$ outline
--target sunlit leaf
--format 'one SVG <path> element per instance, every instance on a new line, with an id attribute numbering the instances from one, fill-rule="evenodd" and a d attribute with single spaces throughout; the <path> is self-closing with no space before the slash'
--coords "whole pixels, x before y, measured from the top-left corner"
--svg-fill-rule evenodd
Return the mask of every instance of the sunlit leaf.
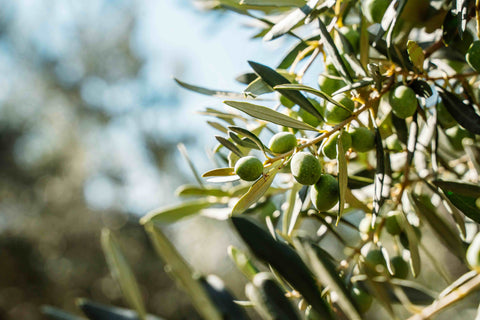
<path id="1" fill-rule="evenodd" d="M 278 112 L 266 107 L 249 103 L 234 101 L 225 101 L 224 103 L 230 106 L 246 113 L 255 118 L 288 127 L 298 129 L 314 131 L 317 131 L 317 129 L 303 122 Z"/>
<path id="2" fill-rule="evenodd" d="M 230 176 L 235 175 L 235 173 L 234 168 L 229 167 L 227 168 L 221 168 L 213 169 L 204 173 L 202 176 L 203 177 L 207 177 L 226 176 Z"/>
<path id="3" fill-rule="evenodd" d="M 409 58 L 412 63 L 418 70 L 423 71 L 423 66 L 425 58 L 422 48 L 414 41 L 410 40 L 407 43 L 407 50 L 409 57 Z"/>
<path id="4" fill-rule="evenodd" d="M 243 128 L 234 126 L 229 126 L 228 129 L 234 132 L 250 139 L 260 148 L 258 149 L 268 152 L 269 150 L 256 135 L 252 132 Z"/>
<path id="5" fill-rule="evenodd" d="M 477 199 L 480 197 L 480 186 L 469 184 L 456 182 L 436 180 L 432 183 L 441 189 L 453 205 L 463 212 L 466 216 L 479 223 L 480 223 L 480 209 L 476 204 Z"/>
<path id="6" fill-rule="evenodd" d="M 241 150 L 234 144 L 230 141 L 220 136 L 215 136 L 216 140 L 222 145 L 235 154 L 239 157 L 243 157 L 243 154 Z"/>
<path id="7" fill-rule="evenodd" d="M 237 248 L 233 246 L 229 246 L 228 249 L 228 254 L 231 259 L 235 264 L 236 265 L 238 270 L 242 272 L 249 280 L 252 280 L 255 275 L 259 272 L 258 268 L 257 268 L 244 252 Z"/>
<path id="8" fill-rule="evenodd" d="M 327 54 L 330 58 L 337 71 L 338 71 L 347 84 L 353 83 L 353 79 L 343 60 L 342 59 L 340 54 L 336 46 L 325 25 L 319 17 L 318 21 L 321 39 L 323 42 L 324 48 Z"/>
<path id="9" fill-rule="evenodd" d="M 134 275 L 121 251 L 119 246 L 113 234 L 107 229 L 103 229 L 101 235 L 101 240 L 102 248 L 104 253 L 111 273 L 122 289 L 123 295 L 126 301 L 136 312 L 140 319 L 146 319 L 146 311 L 141 293 L 137 282 Z"/>
<path id="10" fill-rule="evenodd" d="M 275 39 L 279 37 L 288 32 L 307 17 L 318 4 L 319 0 L 310 0 L 309 2 L 300 8 L 294 10 L 284 18 L 273 26 L 269 32 L 264 36 L 263 40 L 268 41 Z"/>
<path id="11" fill-rule="evenodd" d="M 260 95 L 270 93 L 275 91 L 260 77 L 258 77 L 253 81 L 244 89 L 244 93 L 249 96 L 256 97 Z"/>
<path id="12" fill-rule="evenodd" d="M 232 210 L 232 215 L 237 215 L 242 213 L 255 203 L 262 197 L 272 184 L 274 179 L 276 175 L 279 170 L 280 163 L 277 164 L 263 176 L 258 179 L 242 197 L 241 197 Z"/>
<path id="13" fill-rule="evenodd" d="M 243 94 L 234 92 L 226 91 L 214 90 L 208 89 L 193 85 L 187 83 L 174 78 L 174 79 L 180 86 L 184 88 L 201 94 L 227 99 L 244 99 L 248 98 Z"/>
<path id="14" fill-rule="evenodd" d="M 48 319 L 57 320 L 85 320 L 85 318 L 76 316 L 65 311 L 51 306 L 46 305 L 41 307 L 41 311 Z M 135 315 L 136 317 L 136 312 Z"/>
<path id="15" fill-rule="evenodd" d="M 240 4 L 244 5 L 265 6 L 269 6 L 288 7 L 299 7 L 304 5 L 306 1 L 302 0 L 240 0 Z"/>
<path id="16" fill-rule="evenodd" d="M 218 188 L 207 186 L 203 187 L 199 187 L 194 185 L 181 185 L 175 192 L 176 196 L 185 197 L 203 196 L 226 197 L 230 195 L 229 192 L 223 190 Z"/>
<path id="17" fill-rule="evenodd" d="M 150 221 L 155 223 L 164 224 L 170 224 L 199 213 L 203 209 L 208 208 L 219 202 L 214 200 L 208 199 L 200 199 L 182 203 L 177 205 L 169 206 L 153 210 L 148 213 L 140 219 L 140 224 L 145 224 Z"/>
<path id="18" fill-rule="evenodd" d="M 207 125 L 208 124 L 215 129 L 221 132 L 226 134 L 228 131 L 224 126 L 217 122 L 211 121 L 207 121 Z"/>

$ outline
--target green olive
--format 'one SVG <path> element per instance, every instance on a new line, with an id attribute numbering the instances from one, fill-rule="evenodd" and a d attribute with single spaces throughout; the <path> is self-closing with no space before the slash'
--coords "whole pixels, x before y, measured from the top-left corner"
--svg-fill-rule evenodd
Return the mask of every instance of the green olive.
<path id="1" fill-rule="evenodd" d="M 392 211 L 387 214 L 387 215 L 385 219 L 385 226 L 388 233 L 392 235 L 399 235 L 402 231 L 401 223 L 402 219 L 401 215 L 403 215 L 402 212 L 398 211 Z"/>
<path id="2" fill-rule="evenodd" d="M 334 207 L 338 203 L 339 197 L 339 189 L 338 182 L 336 178 L 328 174 L 322 174 L 318 180 L 310 191 L 310 195 L 312 202 L 316 208 L 320 211 L 326 211 Z"/>
<path id="3" fill-rule="evenodd" d="M 400 256 L 395 256 L 390 259 L 390 264 L 392 268 L 393 273 L 392 276 L 396 278 L 403 279 L 407 278 L 409 273 L 409 264 Z"/>
<path id="4" fill-rule="evenodd" d="M 305 185 L 312 185 L 317 182 L 321 175 L 321 165 L 317 157 L 307 152 L 298 152 L 292 157 L 291 162 L 291 171 L 293 176 L 298 183 Z"/>
<path id="5" fill-rule="evenodd" d="M 475 71 L 480 72 L 480 40 L 475 40 L 471 45 L 468 50 L 466 54 L 466 59 L 468 63 Z"/>
<path id="6" fill-rule="evenodd" d="M 330 136 L 325 142 L 322 147 L 322 153 L 328 158 L 332 160 L 337 158 L 337 146 L 338 138 L 340 134 L 340 132 L 336 132 Z M 344 151 L 348 150 L 352 145 L 352 139 L 349 133 L 344 131 L 342 135 L 342 143 Z"/>
<path id="7" fill-rule="evenodd" d="M 297 143 L 297 139 L 295 135 L 289 132 L 281 132 L 276 134 L 270 139 L 269 144 L 269 149 L 274 153 L 280 154 L 285 153 L 291 150 L 296 147 Z"/>
<path id="8" fill-rule="evenodd" d="M 366 0 L 361 2 L 361 6 L 363 15 L 365 16 L 367 20 L 373 23 L 380 23 L 382 20 L 385 13 L 387 9 L 390 4 L 390 0 Z"/>
<path id="9" fill-rule="evenodd" d="M 342 88 L 346 85 L 344 81 L 339 79 L 335 79 L 327 75 L 321 74 L 320 74 L 318 78 L 318 84 L 321 91 L 329 95 Z"/>
<path id="10" fill-rule="evenodd" d="M 384 256 L 381 250 L 377 249 L 374 249 L 369 251 L 365 257 L 365 263 L 368 267 L 366 270 L 368 274 L 370 269 L 372 271 L 375 273 L 383 273 L 386 269 L 387 271 L 387 264 Z"/>
<path id="11" fill-rule="evenodd" d="M 258 179 L 262 175 L 263 171 L 263 165 L 261 161 L 255 157 L 251 156 L 247 156 L 239 159 L 236 163 L 235 168 L 235 172 L 242 180 L 249 181 L 254 181 Z"/>
<path id="12" fill-rule="evenodd" d="M 333 101 L 334 100 L 343 106 L 343 107 L 338 106 L 330 102 L 327 103 L 326 108 L 326 113 L 325 115 L 327 123 L 332 124 L 338 124 L 343 121 L 350 117 L 354 109 L 355 105 L 353 101 L 344 94 L 340 94 L 333 97 Z"/>
<path id="13" fill-rule="evenodd" d="M 360 312 L 360 313 L 364 313 L 368 311 L 372 304 L 373 300 L 372 296 L 363 290 L 358 287 L 354 285 L 352 287 L 350 292 L 353 299 Z"/>
<path id="14" fill-rule="evenodd" d="M 417 101 L 415 93 L 412 89 L 404 85 L 400 85 L 390 91 L 389 96 L 389 102 L 391 106 L 393 113 L 398 117 L 404 119 L 409 117 L 413 115 L 417 108 Z"/>
<path id="15" fill-rule="evenodd" d="M 372 131 L 367 128 L 363 127 L 359 127 L 354 129 L 353 130 L 350 134 L 352 142 L 352 147 L 355 151 L 360 152 L 366 152 L 373 149 L 375 146 L 375 135 Z"/>

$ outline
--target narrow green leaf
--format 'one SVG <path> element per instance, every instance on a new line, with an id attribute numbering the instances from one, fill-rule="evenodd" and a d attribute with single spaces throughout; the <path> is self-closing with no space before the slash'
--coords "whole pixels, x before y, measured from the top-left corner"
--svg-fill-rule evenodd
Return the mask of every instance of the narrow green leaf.
<path id="1" fill-rule="evenodd" d="M 252 132 L 243 128 L 234 126 L 229 126 L 228 129 L 234 132 L 250 139 L 263 151 L 268 152 L 269 150 L 256 135 Z"/>
<path id="2" fill-rule="evenodd" d="M 241 138 L 236 134 L 234 132 L 230 131 L 231 132 L 228 132 L 229 137 L 233 140 L 233 142 L 240 146 L 245 148 L 252 149 L 260 150 L 260 149 L 256 143 L 252 140 L 249 138 Z"/>
<path id="3" fill-rule="evenodd" d="M 409 57 L 409 58 L 412 63 L 418 70 L 422 72 L 423 70 L 423 66 L 425 58 L 422 48 L 414 41 L 410 40 L 407 43 L 407 50 Z"/>
<path id="4" fill-rule="evenodd" d="M 245 290 L 247 297 L 254 303 L 254 307 L 263 319 L 274 320 L 300 320 L 301 318 L 296 309 L 292 304 L 292 303 L 285 295 L 284 291 L 277 282 L 272 274 L 267 272 L 263 272 L 256 275 L 252 281 L 252 283 L 247 284 Z"/>
<path id="5" fill-rule="evenodd" d="M 382 139 L 378 128 L 376 128 L 375 131 L 376 156 L 376 169 L 374 186 L 374 190 L 373 209 L 372 211 L 374 215 L 378 213 L 383 203 L 383 190 L 385 179 L 385 157 Z"/>
<path id="6" fill-rule="evenodd" d="M 101 240 L 102 248 L 104 253 L 111 273 L 113 277 L 119 284 L 122 290 L 124 298 L 129 306 L 135 310 L 140 319 L 146 319 L 146 311 L 139 287 L 134 275 L 129 266 L 113 234 L 108 229 L 104 228 L 101 234 Z"/>
<path id="7" fill-rule="evenodd" d="M 235 80 L 243 84 L 249 85 L 247 84 L 249 84 L 258 78 L 258 77 L 255 73 L 251 72 L 249 72 L 241 74 L 235 78 Z"/>
<path id="8" fill-rule="evenodd" d="M 177 143 L 177 147 L 184 159 L 185 159 L 195 178 L 201 187 L 202 185 L 203 187 L 203 182 L 200 178 L 200 176 L 197 171 L 194 164 L 190 158 L 188 154 L 187 150 L 184 144 L 183 143 L 179 143 L 178 145 Z"/>
<path id="9" fill-rule="evenodd" d="M 429 197 L 425 196 L 420 197 L 409 193 L 409 195 L 412 204 L 418 216 L 431 227 L 439 240 L 455 255 L 462 261 L 465 259 L 465 250 L 458 234 L 448 223 L 435 212 L 435 209 L 430 202 Z"/>
<path id="10" fill-rule="evenodd" d="M 208 124 L 215 129 L 221 132 L 226 134 L 228 131 L 224 126 L 217 122 L 211 121 L 207 121 L 207 125 Z"/>
<path id="11" fill-rule="evenodd" d="M 351 112 L 351 111 L 341 104 L 333 99 L 331 96 L 321 91 L 311 87 L 305 85 L 299 84 L 288 84 L 284 85 L 281 85 L 275 86 L 275 89 L 281 90 L 285 90 L 304 91 L 314 94 L 338 106 Z"/>
<path id="12" fill-rule="evenodd" d="M 250 83 L 249 84 L 244 90 L 245 95 L 251 96 L 255 98 L 260 95 L 270 93 L 275 91 L 260 77 L 257 77 L 255 80 Z"/>
<path id="13" fill-rule="evenodd" d="M 81 299 L 77 299 L 76 304 L 89 319 L 100 320 L 138 320 L 139 318 L 136 312 L 132 310 L 98 303 L 89 300 L 84 298 L 79 298 Z M 160 320 L 164 319 L 156 316 L 151 315 L 147 315 L 145 319 L 148 320 Z"/>
<path id="14" fill-rule="evenodd" d="M 193 272 L 188 264 L 181 256 L 176 249 L 160 229 L 160 228 L 150 221 L 144 226 L 153 244 L 156 251 L 162 259 L 168 266 L 169 273 L 181 288 L 186 291 L 199 314 L 205 319 L 219 320 L 223 319 L 220 313 L 212 302 L 206 291 L 198 280 L 193 277 Z"/>
<path id="15" fill-rule="evenodd" d="M 259 272 L 259 270 L 253 263 L 245 253 L 239 249 L 233 246 L 229 246 L 228 249 L 228 254 L 231 259 L 235 264 L 236 265 L 238 270 L 242 272 L 249 280 L 252 280 L 255 275 Z"/>
<path id="16" fill-rule="evenodd" d="M 412 64 L 409 59 L 408 54 L 406 50 L 401 50 L 394 45 L 388 46 L 386 41 L 382 39 L 376 39 L 374 34 L 369 32 L 369 42 L 372 47 L 380 53 L 396 64 L 400 66 L 404 66 L 408 70 L 413 71 L 414 68 Z"/>
<path id="17" fill-rule="evenodd" d="M 441 189 L 450 202 L 457 208 L 462 211 L 465 215 L 473 220 L 478 223 L 480 223 L 480 209 L 476 204 L 477 199 L 480 197 L 480 187 L 476 185 L 469 184 L 456 182 L 436 180 L 432 183 Z"/>
<path id="18" fill-rule="evenodd" d="M 212 302 L 216 307 L 223 319 L 240 320 L 249 320 L 243 308 L 234 302 L 237 300 L 225 286 L 223 282 L 218 276 L 213 275 L 209 275 L 206 277 L 200 277 L 199 280 L 200 283 L 206 292 Z"/>
<path id="19" fill-rule="evenodd" d="M 219 168 L 208 171 L 203 174 L 202 177 L 209 177 L 226 176 L 230 176 L 235 175 L 234 168 L 228 167 L 230 168 Z"/>
<path id="20" fill-rule="evenodd" d="M 308 261 L 315 275 L 324 287 L 328 287 L 330 292 L 335 292 L 338 298 L 337 302 L 350 320 L 360 320 L 362 318 L 341 278 L 332 262 L 325 256 L 317 253 L 313 246 L 307 242 L 303 243 L 297 240 L 294 246 L 303 246 L 309 260 Z"/>
<path id="21" fill-rule="evenodd" d="M 242 213 L 255 203 L 262 197 L 272 184 L 275 177 L 279 170 L 280 161 L 274 165 L 272 169 L 267 173 L 256 181 L 245 194 L 241 197 L 232 210 L 232 215 L 237 215 Z"/>
<path id="22" fill-rule="evenodd" d="M 388 35 L 387 34 L 387 38 L 388 48 L 391 44 L 391 40 L 392 32 L 397 22 L 398 18 L 402 12 L 407 0 L 393 0 L 388 7 L 384 14 L 381 22 L 380 27 L 376 35 L 376 39 L 382 38 L 386 31 L 390 31 Z"/>
<path id="23" fill-rule="evenodd" d="M 300 7 L 304 5 L 306 1 L 302 0 L 242 0 L 239 2 L 243 5 L 265 6 L 282 7 Z"/>
<path id="24" fill-rule="evenodd" d="M 297 183 L 294 184 L 288 193 L 287 203 L 287 207 L 283 213 L 282 218 L 282 233 L 290 236 L 294 230 L 301 208 L 301 203 L 298 194 L 299 191 L 303 186 Z"/>
<path id="25" fill-rule="evenodd" d="M 175 82 L 184 88 L 201 94 L 227 99 L 245 99 L 247 98 L 244 94 L 240 93 L 232 92 L 228 91 L 214 90 L 208 89 L 201 87 L 189 84 L 174 78 Z"/>
<path id="26" fill-rule="evenodd" d="M 353 83 L 353 79 L 343 60 L 342 59 L 340 54 L 332 38 L 325 25 L 319 17 L 318 21 L 321 39 L 323 42 L 324 48 L 327 54 L 331 59 L 333 64 L 344 80 L 349 84 Z"/>
<path id="27" fill-rule="evenodd" d="M 413 228 L 410 223 L 407 219 L 404 212 L 402 211 L 403 214 L 399 216 L 402 220 L 400 225 L 404 226 L 404 231 L 406 234 L 409 245 L 408 249 L 410 253 L 410 265 L 413 276 L 416 277 L 420 274 L 421 267 L 421 263 L 419 250 L 418 246 L 419 244 L 418 242 L 419 240 Z"/>
<path id="28" fill-rule="evenodd" d="M 337 156 L 338 170 L 339 192 L 339 206 L 336 225 L 339 222 L 344 210 L 346 194 L 348 182 L 348 171 L 345 151 L 343 146 L 342 139 L 342 135 L 345 134 L 343 129 L 341 130 L 340 135 L 337 141 Z"/>
<path id="29" fill-rule="evenodd" d="M 200 187 L 193 185 L 181 185 L 175 192 L 176 196 L 183 197 L 189 197 L 200 196 L 207 197 L 205 196 L 222 197 L 226 197 L 230 196 L 230 193 L 221 189 L 209 186 L 201 187 Z"/>
<path id="30" fill-rule="evenodd" d="M 242 157 L 243 157 L 243 154 L 241 150 L 234 144 L 230 141 L 220 136 L 215 136 L 215 137 L 218 142 L 229 150 L 236 154 L 237 156 Z"/>
<path id="31" fill-rule="evenodd" d="M 273 88 L 279 85 L 292 83 L 288 79 L 283 76 L 276 71 L 264 65 L 255 62 L 249 61 L 249 64 L 253 69 L 269 86 Z M 319 120 L 324 121 L 323 117 L 319 112 L 312 104 L 312 103 L 299 92 L 290 92 L 292 91 L 278 89 L 277 91 L 284 96 L 290 100 L 295 103 L 301 108 L 310 113 L 319 119 Z"/>
<path id="32" fill-rule="evenodd" d="M 275 240 L 268 232 L 248 218 L 237 216 L 233 216 L 231 219 L 234 227 L 256 257 L 260 260 L 268 264 L 280 274 L 289 284 L 298 291 L 309 304 L 326 320 L 334 320 L 333 316 L 328 305 L 322 297 L 320 289 L 311 272 L 302 260 L 296 251 L 286 244 Z"/>
<path id="33" fill-rule="evenodd" d="M 74 315 L 60 309 L 51 306 L 45 305 L 41 307 L 41 310 L 42 314 L 46 315 L 48 319 L 59 320 L 85 320 L 85 318 Z"/>
<path id="34" fill-rule="evenodd" d="M 480 147 L 476 145 L 474 141 L 471 139 L 464 139 L 463 138 L 462 143 L 465 149 L 466 153 L 469 157 L 477 173 L 477 176 L 480 176 Z"/>
<path id="35" fill-rule="evenodd" d="M 294 46 L 282 60 L 278 66 L 277 69 L 285 69 L 289 68 L 296 59 L 299 53 L 305 49 L 306 49 L 308 45 L 307 42 L 310 41 L 318 41 L 320 37 L 318 36 L 314 36 L 303 40 L 303 39 Z M 310 52 L 306 57 L 310 56 L 311 54 Z"/>
<path id="36" fill-rule="evenodd" d="M 355 82 L 344 87 L 332 93 L 332 97 L 333 96 L 343 93 L 360 88 L 368 86 L 374 83 L 374 81 L 372 80 L 362 80 Z"/>
<path id="37" fill-rule="evenodd" d="M 264 36 L 263 41 L 269 41 L 275 39 L 283 35 L 288 32 L 307 17 L 318 4 L 319 0 L 310 0 L 309 2 L 300 8 L 294 10 L 284 18 L 274 25 L 268 33 Z"/>
<path id="38" fill-rule="evenodd" d="M 199 213 L 203 209 L 208 208 L 219 202 L 209 199 L 200 199 L 186 202 L 180 204 L 157 209 L 151 211 L 141 218 L 140 221 L 141 224 L 145 224 L 148 222 L 152 222 L 162 224 L 168 224 L 176 222 L 180 220 Z"/>
<path id="39" fill-rule="evenodd" d="M 468 13 L 469 7 L 472 3 L 472 1 L 466 0 L 457 0 L 455 1 L 456 7 L 457 25 L 457 29 L 460 36 L 463 40 L 463 35 L 466 29 L 466 26 L 469 19 Z M 477 8 L 478 6 L 478 1 L 477 3 Z"/>
<path id="40" fill-rule="evenodd" d="M 458 123 L 463 127 L 469 131 L 475 134 L 480 135 L 480 117 L 475 111 L 474 107 L 470 104 L 466 104 L 456 95 L 442 88 L 437 86 L 437 90 L 439 94 L 442 99 L 443 103 L 447 110 Z"/>
<path id="41" fill-rule="evenodd" d="M 431 86 L 425 81 L 417 79 L 411 81 L 408 85 L 416 94 L 422 97 L 427 98 L 431 97 L 433 95 L 433 91 Z"/>
<path id="42" fill-rule="evenodd" d="M 315 131 L 317 131 L 317 129 L 303 122 L 278 112 L 266 107 L 249 103 L 234 101 L 224 101 L 224 103 L 230 106 L 246 113 L 255 118 L 277 124 L 296 129 Z"/>

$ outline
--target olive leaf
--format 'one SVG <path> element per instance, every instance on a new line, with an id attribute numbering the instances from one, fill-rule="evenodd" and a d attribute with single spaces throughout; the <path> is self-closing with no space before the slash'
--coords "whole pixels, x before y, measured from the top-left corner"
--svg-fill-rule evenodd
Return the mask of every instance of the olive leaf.
<path id="1" fill-rule="evenodd" d="M 49 319 L 58 320 L 86 320 L 82 317 L 79 317 L 65 311 L 48 305 L 41 306 L 41 310 L 42 314 L 46 315 Z M 136 312 L 135 315 L 136 317 Z"/>
<path id="2" fill-rule="evenodd" d="M 95 302 L 89 300 L 84 298 L 79 298 L 81 299 L 77 299 L 76 304 L 89 319 L 102 320 L 139 320 L 138 315 L 135 311 L 127 309 L 106 305 Z M 163 319 L 156 316 L 150 315 L 146 315 L 145 320 L 161 320 Z M 65 320 L 71 320 L 66 318 L 59 318 Z M 75 318 L 78 319 L 84 319 L 82 318 Z"/>
<path id="3" fill-rule="evenodd" d="M 160 224 L 169 224 L 191 216 L 199 213 L 203 209 L 208 208 L 219 202 L 217 200 L 213 200 L 209 198 L 205 198 L 182 203 L 177 205 L 169 206 L 153 210 L 148 213 L 140 219 L 140 224 L 145 224 L 149 222 L 152 222 Z"/>
<path id="4" fill-rule="evenodd" d="M 206 319 L 219 320 L 223 319 L 221 314 L 212 301 L 202 285 L 197 279 L 193 277 L 194 272 L 191 268 L 164 234 L 159 227 L 155 225 L 152 221 L 148 221 L 145 225 L 145 228 L 152 242 L 157 253 L 168 266 L 168 272 L 179 285 L 182 289 L 186 291 L 192 300 L 192 302 L 196 309 L 202 317 Z"/>
<path id="5" fill-rule="evenodd" d="M 266 107 L 249 103 L 240 102 L 236 101 L 224 101 L 224 103 L 230 106 L 246 113 L 255 118 L 288 127 L 298 129 L 314 131 L 317 131 L 317 129 L 303 122 L 278 112 Z"/>
<path id="6" fill-rule="evenodd" d="M 243 128 L 234 126 L 229 126 L 228 129 L 238 134 L 240 134 L 250 139 L 257 145 L 259 149 L 265 152 L 269 152 L 269 150 L 256 135 L 252 132 Z"/>
<path id="7" fill-rule="evenodd" d="M 279 160 L 264 176 L 263 176 L 258 179 L 250 188 L 239 200 L 233 208 L 232 211 L 232 215 L 237 215 L 242 213 L 255 203 L 262 197 L 272 184 L 281 164 Z"/>
<path id="8" fill-rule="evenodd" d="M 422 48 L 415 41 L 409 40 L 407 43 L 407 50 L 409 57 L 410 60 L 415 67 L 421 72 L 423 72 L 423 66 L 425 58 Z"/>
<path id="9" fill-rule="evenodd" d="M 321 315 L 327 320 L 333 320 L 334 318 L 328 305 L 322 297 L 320 289 L 311 272 L 295 250 L 286 244 L 276 240 L 265 230 L 256 223 L 248 218 L 237 216 L 233 216 L 231 220 L 236 230 L 255 256 L 260 260 L 268 264 L 274 269 L 294 288 L 298 291 L 309 304 Z"/>
<path id="10" fill-rule="evenodd" d="M 221 168 L 213 169 L 204 173 L 202 176 L 203 177 L 209 177 L 226 176 L 230 176 L 235 175 L 234 168 L 228 167 L 230 168 Z"/>
<path id="11" fill-rule="evenodd" d="M 283 76 L 276 71 L 264 65 L 251 61 L 247 62 L 254 70 L 269 86 L 273 88 L 278 85 L 292 83 L 288 79 Z M 299 92 L 276 89 L 278 92 L 290 100 L 295 103 L 301 108 L 310 113 L 319 119 L 319 120 L 324 121 L 323 117 L 319 112 L 312 104 L 312 103 Z"/>
<path id="12" fill-rule="evenodd" d="M 140 289 L 134 275 L 127 262 L 113 234 L 108 229 L 104 228 L 101 233 L 101 244 L 111 273 L 115 280 L 119 283 L 126 301 L 136 312 L 140 319 L 146 319 L 146 311 L 142 296 L 140 292 Z"/>
<path id="13" fill-rule="evenodd" d="M 232 92 L 228 91 L 213 90 L 189 84 L 178 79 L 174 78 L 174 81 L 182 87 L 191 91 L 193 91 L 201 94 L 227 99 L 225 98 L 232 99 L 246 99 L 245 95 L 241 93 Z"/>
<path id="14" fill-rule="evenodd" d="M 181 197 L 191 197 L 200 196 L 207 197 L 205 196 L 222 197 L 226 197 L 230 196 L 230 193 L 221 189 L 209 186 L 200 187 L 193 185 L 182 185 L 175 191 L 175 195 Z"/>
<path id="15" fill-rule="evenodd" d="M 345 134 L 344 130 L 341 130 L 337 142 L 337 154 L 338 170 L 339 192 L 339 206 L 336 225 L 339 221 L 342 216 L 344 210 L 346 193 L 347 189 L 348 179 L 348 171 L 345 152 L 344 147 L 342 141 L 342 135 Z"/>
<path id="16" fill-rule="evenodd" d="M 442 88 L 437 86 L 436 88 L 439 94 L 442 99 L 443 103 L 447 110 L 458 123 L 463 127 L 469 131 L 475 134 L 480 135 L 480 117 L 475 111 L 472 105 L 464 103 L 458 96 Z"/>
<path id="17" fill-rule="evenodd" d="M 222 145 L 228 149 L 239 157 L 243 157 L 243 154 L 241 150 L 234 144 L 230 141 L 220 136 L 215 136 L 216 140 Z"/>
<path id="18" fill-rule="evenodd" d="M 480 186 L 470 184 L 448 181 L 436 180 L 431 183 L 443 190 L 445 195 L 450 201 L 453 205 L 463 212 L 466 216 L 479 223 L 480 223 L 480 210 L 476 204 L 477 199 L 480 197 Z"/>
<path id="19" fill-rule="evenodd" d="M 233 246 L 228 246 L 228 254 L 230 258 L 235 264 L 238 270 L 242 272 L 249 280 L 252 280 L 255 275 L 260 271 L 253 263 L 245 253 L 239 249 Z"/>

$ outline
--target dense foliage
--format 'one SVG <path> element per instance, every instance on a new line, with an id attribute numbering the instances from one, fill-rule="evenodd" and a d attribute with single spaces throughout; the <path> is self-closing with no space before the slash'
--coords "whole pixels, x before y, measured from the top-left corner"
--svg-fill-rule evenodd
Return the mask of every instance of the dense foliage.
<path id="1" fill-rule="evenodd" d="M 427 319 L 468 296 L 480 287 L 480 236 L 475 237 L 480 221 L 480 143 L 479 87 L 480 55 L 480 5 L 478 1 L 374 0 L 359 1 L 247 0 L 219 0 L 200 2 L 211 9 L 234 11 L 258 22 L 261 27 L 256 36 L 268 41 L 281 37 L 293 38 L 296 42 L 277 66 L 248 62 L 252 70 L 237 79 L 247 86 L 242 93 L 206 89 L 177 80 L 181 86 L 200 93 L 225 98 L 225 109 L 207 108 L 204 113 L 215 119 L 207 122 L 219 132 L 218 145 L 214 150 L 217 167 L 198 177 L 193 160 L 189 159 L 199 185 L 182 186 L 177 193 L 181 198 L 190 198 L 180 205 L 153 211 L 141 219 L 157 251 L 167 265 L 167 270 L 190 296 L 199 313 L 206 319 L 245 319 L 259 316 L 263 319 L 337 319 L 394 318 Z M 198 214 L 228 221 L 252 254 L 235 247 L 228 248 L 231 259 L 248 280 L 245 290 L 248 301 L 237 301 L 226 289 L 219 277 L 198 275 L 179 254 L 162 231 L 162 226 Z M 136 282 L 111 233 L 104 229 L 102 243 L 112 272 L 122 287 L 127 303 L 144 319 L 146 314 Z M 109 315 L 123 312 L 130 319 L 135 313 L 81 301 L 80 306 L 91 319 L 110 319 Z M 318 77 L 318 87 L 303 81 L 320 61 L 325 69 Z M 53 317 L 59 310 L 46 309 Z M 252 306 L 257 314 L 243 310 Z M 369 310 L 372 303 L 382 307 Z"/>

